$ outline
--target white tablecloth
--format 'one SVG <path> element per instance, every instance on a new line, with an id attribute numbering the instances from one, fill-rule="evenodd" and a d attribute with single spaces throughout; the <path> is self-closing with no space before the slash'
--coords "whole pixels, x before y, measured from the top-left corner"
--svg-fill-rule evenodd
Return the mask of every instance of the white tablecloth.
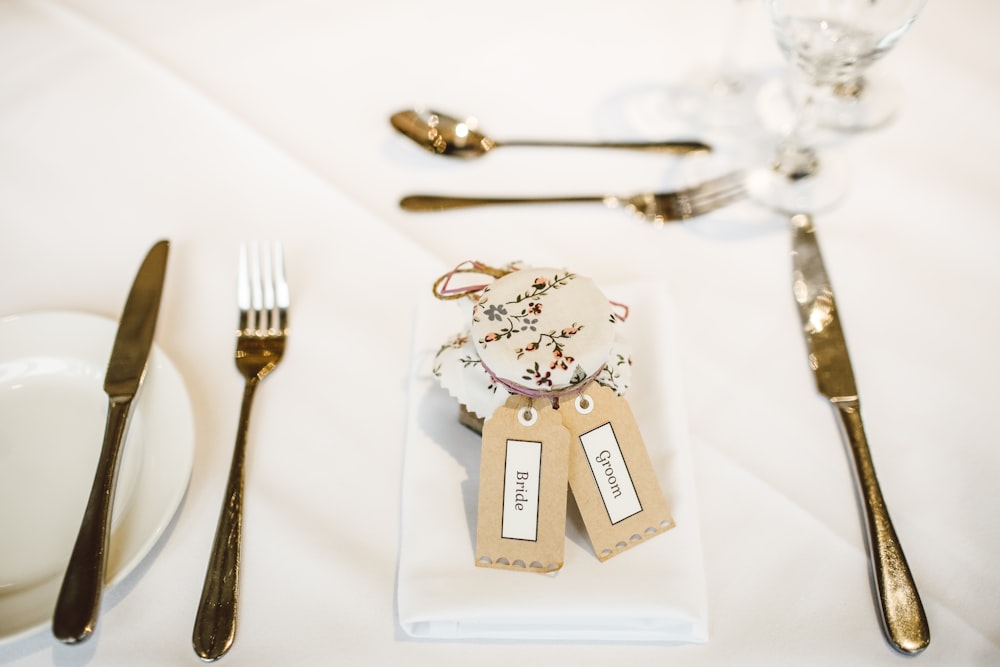
<path id="1" fill-rule="evenodd" d="M 232 1 L 11 0 L 0 4 L 0 315 L 64 308 L 117 316 L 140 256 L 156 238 L 171 238 L 172 252 L 156 340 L 183 374 L 195 414 L 195 460 L 188 493 L 167 533 L 137 571 L 107 593 L 97 635 L 80 647 L 64 647 L 43 632 L 0 647 L 0 663 L 15 665 L 194 665 L 191 630 L 235 434 L 242 381 L 233 368 L 235 247 L 242 239 L 281 238 L 294 300 L 287 359 L 259 390 L 251 431 L 240 626 L 229 664 L 457 665 L 461 664 L 894 665 L 902 660 L 883 641 L 868 582 L 868 566 L 851 476 L 831 408 L 814 392 L 792 294 L 785 220 L 744 203 L 695 222 L 655 227 L 618 211 L 585 205 L 414 215 L 396 208 L 400 195 L 421 190 L 459 194 L 623 192 L 668 188 L 701 173 L 703 163 L 645 155 L 506 147 L 474 163 L 424 154 L 388 126 L 389 113 L 418 104 L 475 115 L 495 137 L 642 138 L 702 135 L 734 155 L 759 139 L 752 130 L 719 132 L 670 113 L 661 101 L 668 85 L 722 55 L 732 1 L 628 0 L 620 3 L 510 2 L 490 8 L 463 3 Z M 399 628 L 395 594 L 401 515 L 400 498 L 414 309 L 437 276 L 465 259 L 568 266 L 604 285 L 659 280 L 675 302 L 708 590 L 709 640 L 701 645 L 414 641 Z M 1000 153 L 1000 68 L 992 48 L 1000 7 L 982 0 L 931 1 L 913 29 L 879 67 L 904 93 L 900 116 L 885 128 L 840 140 L 853 176 L 848 198 L 816 223 L 844 319 L 875 462 L 889 508 L 927 608 L 933 639 L 920 665 L 987 665 L 1000 663 L 1000 531 L 998 385 L 999 198 L 991 158 Z M 751 6 L 735 59 L 762 77 L 782 71 L 761 7 Z"/>

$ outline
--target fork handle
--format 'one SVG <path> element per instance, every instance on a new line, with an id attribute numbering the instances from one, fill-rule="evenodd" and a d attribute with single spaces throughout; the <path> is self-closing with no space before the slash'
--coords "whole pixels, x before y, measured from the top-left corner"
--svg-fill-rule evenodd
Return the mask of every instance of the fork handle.
<path id="1" fill-rule="evenodd" d="M 239 589 L 243 499 L 245 472 L 246 446 L 252 400 L 260 378 L 255 376 L 246 379 L 236 440 L 226 488 L 195 621 L 192 641 L 196 654 L 205 661 L 212 661 L 222 657 L 233 645 L 235 638 Z"/>
<path id="2" fill-rule="evenodd" d="M 839 402 L 835 406 L 849 448 L 866 523 L 866 534 L 874 581 L 885 633 L 892 646 L 901 653 L 912 655 L 922 652 L 930 642 L 929 625 L 916 586 L 884 501 L 876 475 L 862 421 L 858 401 Z"/>
<path id="3" fill-rule="evenodd" d="M 400 200 L 399 205 L 404 210 L 419 212 L 441 211 L 451 209 L 497 205 L 539 204 L 558 203 L 593 203 L 606 201 L 608 198 L 604 196 L 567 196 L 545 197 L 456 197 L 418 194 L 404 197 Z"/>

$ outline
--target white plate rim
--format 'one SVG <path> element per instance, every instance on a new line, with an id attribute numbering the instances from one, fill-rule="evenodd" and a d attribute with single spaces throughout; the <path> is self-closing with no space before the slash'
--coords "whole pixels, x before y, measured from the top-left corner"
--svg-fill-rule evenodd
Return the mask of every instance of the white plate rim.
<path id="1" fill-rule="evenodd" d="M 142 406 L 145 443 L 142 463 L 133 498 L 127 513 L 112 537 L 109 553 L 107 591 L 122 582 L 150 553 L 168 527 L 187 492 L 194 458 L 194 423 L 191 402 L 181 375 L 162 349 L 155 342 L 151 351 L 143 386 L 136 403 Z M 0 647 L 39 632 L 48 627 L 61 579 L 59 575 L 25 590 L 0 596 Z M 74 337 L 91 335 L 108 339 L 108 350 L 117 330 L 117 321 L 96 314 L 65 310 L 43 310 L 0 317 L 0 341 L 5 327 L 13 322 L 46 328 L 55 326 Z M 14 617 L 27 609 L 29 617 Z"/>

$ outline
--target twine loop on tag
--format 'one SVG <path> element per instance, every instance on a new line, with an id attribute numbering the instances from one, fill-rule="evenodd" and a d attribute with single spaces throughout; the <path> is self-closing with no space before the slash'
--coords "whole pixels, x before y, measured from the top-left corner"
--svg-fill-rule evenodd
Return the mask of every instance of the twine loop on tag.
<path id="1" fill-rule="evenodd" d="M 497 268 L 474 260 L 468 260 L 459 264 L 453 269 L 436 280 L 431 288 L 435 297 L 441 300 L 453 300 L 465 297 L 474 298 L 487 287 L 490 283 L 469 285 L 452 288 L 449 285 L 453 277 L 459 274 L 476 274 L 488 276 L 497 279 L 519 269 L 514 262 L 504 267 Z"/>

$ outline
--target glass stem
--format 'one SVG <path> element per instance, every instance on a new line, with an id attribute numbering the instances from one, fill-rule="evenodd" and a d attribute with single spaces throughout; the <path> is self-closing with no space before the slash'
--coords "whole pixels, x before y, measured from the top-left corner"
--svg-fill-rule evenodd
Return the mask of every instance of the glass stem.
<path id="1" fill-rule="evenodd" d="M 848 80 L 835 85 L 833 91 L 835 96 L 852 100 L 857 101 L 863 93 L 866 82 L 863 76 L 859 75 Z"/>
<path id="2" fill-rule="evenodd" d="M 798 86 L 800 93 L 794 96 L 796 102 L 795 119 L 792 129 L 779 144 L 773 168 L 791 180 L 797 180 L 814 175 L 819 167 L 817 154 L 811 143 L 817 126 L 816 97 L 816 87 L 808 82 Z"/>

